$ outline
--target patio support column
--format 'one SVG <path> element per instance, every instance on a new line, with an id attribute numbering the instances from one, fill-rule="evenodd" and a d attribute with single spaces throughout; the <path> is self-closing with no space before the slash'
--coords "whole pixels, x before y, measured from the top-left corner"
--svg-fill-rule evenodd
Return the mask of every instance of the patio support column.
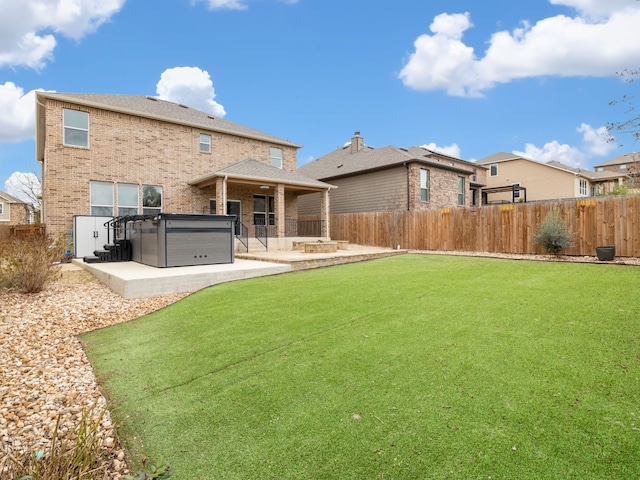
<path id="1" fill-rule="evenodd" d="M 323 237 L 330 238 L 330 233 L 329 196 L 329 189 L 325 189 L 322 196 L 321 209 L 322 229 L 321 233 Z"/>
<path id="2" fill-rule="evenodd" d="M 285 188 L 284 184 L 276 184 L 274 193 L 275 197 L 275 201 L 276 233 L 277 238 L 284 238 L 286 235 L 286 227 L 285 229 L 286 222 L 285 215 L 286 217 L 285 200 Z"/>
<path id="3" fill-rule="evenodd" d="M 226 210 L 227 202 L 227 176 L 223 177 L 216 177 L 216 214 L 223 215 L 227 214 Z"/>

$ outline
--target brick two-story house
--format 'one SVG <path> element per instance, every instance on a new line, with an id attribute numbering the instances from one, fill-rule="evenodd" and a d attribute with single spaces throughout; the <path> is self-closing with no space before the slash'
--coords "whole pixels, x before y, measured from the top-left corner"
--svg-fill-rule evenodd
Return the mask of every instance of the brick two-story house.
<path id="1" fill-rule="evenodd" d="M 254 225 L 269 225 L 270 236 L 282 239 L 296 236 L 299 195 L 314 192 L 320 194 L 323 218 L 328 220 L 330 184 L 300 175 L 296 170 L 297 144 L 211 115 L 189 107 L 149 96 L 37 92 L 37 121 L 36 144 L 37 159 L 42 165 L 42 218 L 50 234 L 68 234 L 71 230 L 74 215 L 116 216 L 157 213 L 235 214 L 251 232 Z M 328 238 L 328 221 L 323 221 L 319 235 Z M 272 240 L 271 247 L 286 246 Z"/>
<path id="2" fill-rule="evenodd" d="M 594 166 L 595 172 L 613 172 L 629 176 L 634 179 L 640 178 L 640 153 L 635 152 L 618 156 Z M 639 183 L 636 180 L 635 183 Z"/>
<path id="3" fill-rule="evenodd" d="M 338 187 L 331 195 L 331 212 L 335 214 L 344 213 L 371 212 L 390 210 L 425 210 L 478 205 L 480 201 L 479 191 L 485 183 L 486 167 L 420 147 L 401 148 L 392 146 L 374 148 L 366 145 L 359 132 L 355 132 L 350 143 L 300 167 L 299 172 L 309 177 L 329 183 Z M 299 198 L 299 214 L 314 215 L 320 214 L 320 198 L 316 193 Z"/>

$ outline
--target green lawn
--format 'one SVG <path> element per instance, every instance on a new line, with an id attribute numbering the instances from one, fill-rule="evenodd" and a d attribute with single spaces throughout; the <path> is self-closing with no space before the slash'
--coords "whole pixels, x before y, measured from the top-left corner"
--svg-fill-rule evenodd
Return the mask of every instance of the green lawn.
<path id="1" fill-rule="evenodd" d="M 181 479 L 630 479 L 640 477 L 640 268 L 597 264 L 553 263 L 423 255 L 405 255 L 386 259 L 223 284 L 203 290 L 166 309 L 128 323 L 84 335 L 82 339 L 118 423 L 120 435 L 133 458 L 162 456 Z"/>

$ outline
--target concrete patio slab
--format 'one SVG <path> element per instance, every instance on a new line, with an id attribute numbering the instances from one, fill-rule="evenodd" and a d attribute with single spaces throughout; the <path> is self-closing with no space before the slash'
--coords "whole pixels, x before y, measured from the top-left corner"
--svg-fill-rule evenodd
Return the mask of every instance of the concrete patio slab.
<path id="1" fill-rule="evenodd" d="M 134 262 L 94 263 L 86 263 L 80 259 L 73 259 L 73 264 L 82 267 L 115 292 L 124 298 L 137 298 L 194 291 L 220 283 L 288 272 L 293 270 L 292 266 L 288 264 L 251 260 L 237 259 L 232 264 L 224 264 L 160 268 L 153 267 Z"/>

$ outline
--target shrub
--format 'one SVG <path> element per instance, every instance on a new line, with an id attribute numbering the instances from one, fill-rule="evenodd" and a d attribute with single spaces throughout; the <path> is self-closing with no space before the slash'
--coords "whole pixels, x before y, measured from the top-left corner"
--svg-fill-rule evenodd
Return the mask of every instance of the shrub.
<path id="1" fill-rule="evenodd" d="M 107 411 L 95 407 L 83 409 L 78 423 L 65 434 L 60 427 L 61 416 L 58 415 L 52 438 L 46 451 L 41 450 L 16 456 L 5 447 L 0 453 L 0 478 L 10 480 L 99 480 L 111 478 L 111 468 L 113 464 L 113 450 L 105 446 L 99 428 Z M 161 480 L 169 478 L 174 472 L 161 460 L 149 466 L 144 458 L 142 462 L 144 471 L 139 471 L 136 476 L 124 475 L 125 480 Z"/>
<path id="2" fill-rule="evenodd" d="M 557 255 L 563 250 L 571 245 L 573 239 L 573 235 L 569 228 L 563 219 L 558 209 L 555 208 L 549 211 L 538 227 L 534 236 L 535 243 L 542 246 L 545 251 L 550 254 Z"/>
<path id="3" fill-rule="evenodd" d="M 60 418 L 59 415 L 50 445 L 46 451 L 38 451 L 17 457 L 7 451 L 0 459 L 0 478 L 23 480 L 82 479 L 100 479 L 105 478 L 105 473 L 110 463 L 109 453 L 103 447 L 102 438 L 99 433 L 99 426 L 105 411 L 98 412 L 94 409 L 84 410 L 78 423 L 69 433 L 63 434 L 59 428 Z"/>
<path id="4" fill-rule="evenodd" d="M 0 244 L 0 287 L 17 290 L 24 293 L 36 293 L 42 291 L 49 282 L 56 279 L 59 273 L 59 267 L 54 264 L 64 258 L 64 242 L 60 239 L 53 241 L 46 235 L 35 235 L 22 238 L 12 237 Z"/>

